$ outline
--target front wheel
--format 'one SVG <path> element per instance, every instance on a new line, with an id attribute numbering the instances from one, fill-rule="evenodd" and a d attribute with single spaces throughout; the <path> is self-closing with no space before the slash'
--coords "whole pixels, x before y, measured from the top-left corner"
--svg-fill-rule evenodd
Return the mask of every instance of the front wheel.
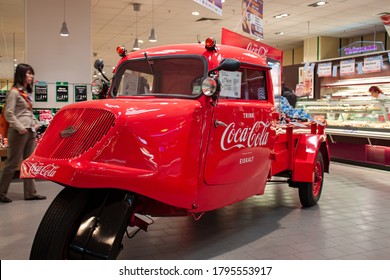
<path id="1" fill-rule="evenodd" d="M 61 191 L 54 200 L 46 212 L 40 224 L 33 243 L 30 258 L 31 259 L 114 259 L 118 256 L 121 249 L 121 242 L 133 212 L 135 204 L 135 195 L 124 190 L 112 189 L 81 189 L 68 187 Z"/>
<path id="2" fill-rule="evenodd" d="M 70 241 L 75 234 L 80 224 L 81 218 L 89 198 L 89 191 L 82 189 L 64 188 L 57 196 L 47 210 L 39 226 L 34 239 L 30 255 L 30 260 L 49 260 L 68 259 L 68 250 Z"/>
<path id="3" fill-rule="evenodd" d="M 310 207 L 316 205 L 320 198 L 322 190 L 324 174 L 324 165 L 323 158 L 321 152 L 318 152 L 317 158 L 314 167 L 313 182 L 301 182 L 296 184 L 299 189 L 299 195 L 300 201 L 303 207 Z"/>

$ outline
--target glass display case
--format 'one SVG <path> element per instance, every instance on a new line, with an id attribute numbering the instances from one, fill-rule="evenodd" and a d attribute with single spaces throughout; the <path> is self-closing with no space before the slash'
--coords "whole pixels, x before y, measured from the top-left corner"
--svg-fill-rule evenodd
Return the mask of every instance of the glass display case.
<path id="1" fill-rule="evenodd" d="M 326 131 L 332 159 L 340 161 L 357 163 L 387 170 L 390 170 L 390 76 L 383 76 L 381 77 L 367 77 L 346 79 L 326 78 L 322 78 L 320 86 L 321 99 L 314 101 L 300 99 L 296 105 L 303 109 L 316 119 L 325 119 L 327 123 Z M 371 96 L 368 90 L 372 85 L 376 85 L 382 90 L 386 97 L 385 99 L 376 99 Z"/>
<path id="2" fill-rule="evenodd" d="M 329 135 L 335 134 L 347 136 L 381 138 L 390 140 L 390 76 L 383 77 L 337 80 L 329 78 L 324 78 L 321 84 L 321 99 L 316 101 L 299 100 L 297 106 L 303 109 L 316 119 L 326 119 L 328 125 L 327 130 Z M 371 85 L 377 85 L 384 93 L 387 98 L 381 99 L 376 99 L 371 96 L 368 90 Z"/>

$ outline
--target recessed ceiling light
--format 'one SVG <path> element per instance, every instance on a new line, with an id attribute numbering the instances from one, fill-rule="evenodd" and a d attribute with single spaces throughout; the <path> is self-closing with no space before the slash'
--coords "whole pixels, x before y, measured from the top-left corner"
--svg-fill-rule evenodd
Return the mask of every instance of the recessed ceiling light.
<path id="1" fill-rule="evenodd" d="M 191 13 L 193 14 L 191 15 L 198 16 L 200 13 L 196 11 L 195 11 Z"/>
<path id="2" fill-rule="evenodd" d="M 314 3 L 308 5 L 308 6 L 315 7 L 323 6 L 327 4 L 328 2 L 323 1 L 319 1 Z"/>
<path id="3" fill-rule="evenodd" d="M 274 34 L 279 35 L 284 35 L 284 32 L 277 32 Z"/>
<path id="4" fill-rule="evenodd" d="M 289 16 L 289 14 L 285 13 L 284 13 L 274 16 L 274 18 L 279 19 Z"/>

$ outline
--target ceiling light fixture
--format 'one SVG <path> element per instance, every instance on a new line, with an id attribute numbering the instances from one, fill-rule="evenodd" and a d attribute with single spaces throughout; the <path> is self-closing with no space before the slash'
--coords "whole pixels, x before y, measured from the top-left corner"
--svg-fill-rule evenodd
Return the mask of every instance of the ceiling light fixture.
<path id="1" fill-rule="evenodd" d="M 276 32 L 275 35 L 284 35 L 284 32 Z"/>
<path id="2" fill-rule="evenodd" d="M 274 18 L 279 19 L 286 17 L 287 17 L 291 14 L 285 13 L 284 13 L 274 16 Z"/>
<path id="3" fill-rule="evenodd" d="M 152 2 L 152 27 L 151 32 L 149 37 L 149 41 L 152 42 L 157 42 L 157 38 L 155 33 L 154 24 L 154 0 Z"/>
<path id="4" fill-rule="evenodd" d="M 313 7 L 318 7 L 326 5 L 328 2 L 323 1 L 319 1 L 314 3 L 308 5 L 308 6 Z"/>
<path id="5" fill-rule="evenodd" d="M 136 13 L 136 20 L 135 24 L 136 30 L 136 37 L 134 42 L 133 49 L 134 51 L 139 50 L 140 50 L 140 48 L 138 40 L 138 30 L 137 26 L 138 18 L 138 11 L 140 11 L 140 8 L 141 4 L 137 3 L 133 3 L 133 8 Z"/>
<path id="6" fill-rule="evenodd" d="M 65 37 L 69 36 L 69 33 L 65 19 L 65 0 L 64 1 L 64 20 L 62 24 L 62 26 L 60 32 L 60 36 Z"/>
<path id="7" fill-rule="evenodd" d="M 193 14 L 192 15 L 196 16 L 200 15 L 200 13 L 196 11 L 195 11 L 191 13 Z"/>

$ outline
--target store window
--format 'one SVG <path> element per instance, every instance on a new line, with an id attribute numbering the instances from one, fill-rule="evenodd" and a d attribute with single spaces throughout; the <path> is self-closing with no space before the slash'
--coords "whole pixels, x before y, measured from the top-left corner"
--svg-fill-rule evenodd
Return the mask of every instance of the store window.
<path id="1" fill-rule="evenodd" d="M 239 71 L 234 72 L 220 71 L 220 79 L 222 86 L 220 97 L 222 99 L 251 100 L 267 100 L 266 81 L 266 76 L 265 71 L 244 68 Z"/>

